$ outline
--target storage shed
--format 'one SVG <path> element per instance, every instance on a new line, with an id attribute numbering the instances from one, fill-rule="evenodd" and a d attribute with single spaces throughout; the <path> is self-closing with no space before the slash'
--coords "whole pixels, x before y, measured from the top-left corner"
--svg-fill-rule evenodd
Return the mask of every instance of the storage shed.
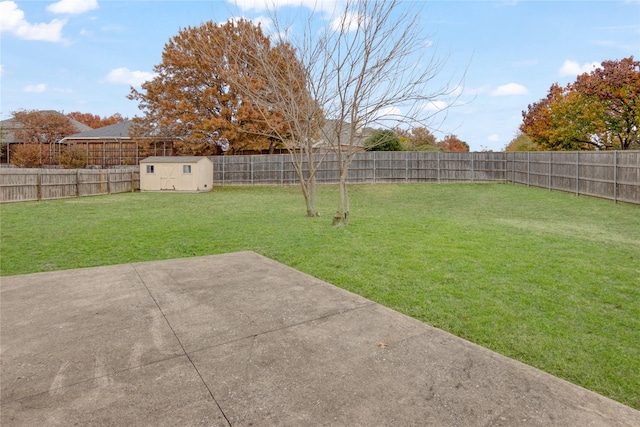
<path id="1" fill-rule="evenodd" d="M 140 191 L 210 191 L 213 186 L 213 163 L 208 157 L 200 156 L 153 156 L 145 159 L 140 162 Z"/>

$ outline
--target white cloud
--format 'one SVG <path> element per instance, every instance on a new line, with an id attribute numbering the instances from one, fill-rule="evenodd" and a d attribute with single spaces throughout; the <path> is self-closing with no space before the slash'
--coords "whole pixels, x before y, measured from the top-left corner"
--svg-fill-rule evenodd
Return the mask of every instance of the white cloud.
<path id="1" fill-rule="evenodd" d="M 4 68 L 2 64 L 0 64 L 0 77 L 2 77 L 4 73 Z"/>
<path id="2" fill-rule="evenodd" d="M 270 31 L 272 26 L 272 21 L 268 18 L 263 16 L 259 16 L 259 17 L 254 18 L 251 20 L 255 25 L 259 25 L 265 31 Z"/>
<path id="3" fill-rule="evenodd" d="M 118 84 L 127 84 L 133 86 L 139 86 L 155 77 L 155 73 L 140 71 L 132 71 L 125 67 L 120 67 L 122 68 L 117 68 L 109 72 L 106 77 L 106 80 L 111 83 Z"/>
<path id="4" fill-rule="evenodd" d="M 228 0 L 229 2 L 243 10 L 252 10 L 256 11 L 273 10 L 283 7 L 290 6 L 294 7 L 299 6 L 307 7 L 312 10 L 316 10 L 333 11 L 336 6 L 336 2 L 330 1 L 306 0 Z"/>
<path id="5" fill-rule="evenodd" d="M 397 107 L 391 106 L 382 109 L 378 112 L 377 116 L 381 118 L 388 117 L 397 117 L 401 115 L 401 110 Z"/>
<path id="6" fill-rule="evenodd" d="M 54 13 L 61 14 L 80 14 L 92 10 L 99 8 L 97 0 L 61 0 L 48 6 L 47 7 L 47 11 Z"/>
<path id="7" fill-rule="evenodd" d="M 46 89 L 46 84 L 42 83 L 34 85 L 28 85 L 23 88 L 24 92 L 31 93 L 41 93 L 45 91 Z"/>
<path id="8" fill-rule="evenodd" d="M 442 100 L 437 100 L 435 101 L 430 101 L 425 104 L 421 107 L 421 110 L 426 111 L 442 111 L 449 107 L 449 105 L 446 101 Z"/>
<path id="9" fill-rule="evenodd" d="M 501 96 L 520 95 L 524 95 L 529 93 L 528 89 L 524 86 L 516 83 L 509 83 L 504 85 L 500 86 L 491 92 L 491 96 Z"/>
<path id="10" fill-rule="evenodd" d="M 337 18 L 332 21 L 330 26 L 332 30 L 336 31 L 345 32 L 349 32 L 357 30 L 359 26 L 363 25 L 367 19 L 367 17 L 353 12 L 347 12 L 347 13 Z"/>
<path id="11" fill-rule="evenodd" d="M 499 142 L 500 139 L 498 134 L 493 134 L 487 137 L 487 139 L 488 141 L 493 142 Z"/>
<path id="12" fill-rule="evenodd" d="M 456 97 L 461 96 L 464 92 L 464 88 L 462 85 L 458 84 L 447 94 L 452 97 Z"/>
<path id="13" fill-rule="evenodd" d="M 590 72 L 597 68 L 601 68 L 601 64 L 597 62 L 587 63 L 580 65 L 577 61 L 566 60 L 562 66 L 559 71 L 559 76 L 577 76 L 581 74 Z"/>
<path id="14" fill-rule="evenodd" d="M 24 12 L 20 9 L 14 1 L 2 1 L 0 4 L 0 32 L 8 32 L 22 39 L 54 42 L 58 42 L 62 40 L 62 27 L 66 24 L 67 20 L 54 19 L 49 23 L 42 23 L 32 24 L 26 21 Z"/>

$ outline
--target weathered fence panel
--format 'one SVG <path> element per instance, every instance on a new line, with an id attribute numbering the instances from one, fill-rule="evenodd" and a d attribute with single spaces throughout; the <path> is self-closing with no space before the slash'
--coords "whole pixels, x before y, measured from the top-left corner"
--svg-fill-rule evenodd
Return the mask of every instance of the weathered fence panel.
<path id="1" fill-rule="evenodd" d="M 616 173 L 615 177 L 616 185 L 614 200 L 640 204 L 640 151 L 627 152 L 618 152 L 614 161 L 616 165 L 615 169 Z"/>
<path id="2" fill-rule="evenodd" d="M 139 173 L 137 168 L 119 169 L 102 169 L 98 170 L 82 169 L 75 170 L 53 169 L 31 169 L 1 168 L 0 173 L 0 202 L 46 200 L 104 194 L 127 192 L 139 190 Z"/>
<path id="3" fill-rule="evenodd" d="M 586 195 L 631 203 L 640 204 L 640 151 L 581 151 L 579 152 L 540 152 L 506 153 L 507 173 L 507 180 L 511 182 L 561 191 L 571 192 L 577 195 Z"/>
<path id="4" fill-rule="evenodd" d="M 347 183 L 455 182 L 509 182 L 598 197 L 640 204 L 640 151 L 618 151 L 606 152 L 590 151 L 586 152 L 526 152 L 506 153 L 502 152 L 460 153 L 432 152 L 365 152 L 354 155 L 347 175 Z M 289 185 L 297 183 L 297 175 L 288 153 L 278 155 L 220 156 L 211 158 L 214 162 L 214 185 Z M 339 182 L 338 159 L 335 154 L 315 154 L 314 161 L 323 160 L 316 173 L 317 183 L 335 183 Z M 308 174 L 308 165 L 303 163 L 303 172 Z"/>
<path id="5" fill-rule="evenodd" d="M 439 152 L 365 152 L 354 155 L 347 176 L 347 183 L 462 182 L 507 182 L 616 200 L 640 205 L 640 151 L 589 151 L 583 152 L 451 153 Z M 139 189 L 139 172 L 135 169 L 68 170 L 52 169 L 7 169 L 0 169 L 0 202 L 38 200 L 133 191 Z M 214 164 L 214 185 L 294 185 L 299 182 L 290 154 L 270 155 L 222 156 L 210 157 Z M 335 153 L 314 154 L 314 162 L 322 161 L 316 172 L 317 182 L 331 184 L 339 182 L 338 158 Z M 308 163 L 302 162 L 302 171 L 308 176 Z"/>

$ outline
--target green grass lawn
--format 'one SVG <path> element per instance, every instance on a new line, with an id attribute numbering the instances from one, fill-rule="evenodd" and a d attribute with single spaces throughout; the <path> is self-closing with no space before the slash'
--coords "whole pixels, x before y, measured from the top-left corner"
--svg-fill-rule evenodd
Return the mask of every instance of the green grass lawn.
<path id="1" fill-rule="evenodd" d="M 225 188 L 204 194 L 136 193 L 41 202 L 0 205 L 1 275 L 5 275 L 252 250 L 445 330 L 631 406 L 640 409 L 640 207 L 539 189 L 499 184 L 406 184 L 351 186 L 352 220 L 349 227 L 337 228 L 330 226 L 338 195 L 335 185 L 319 188 L 320 219 L 306 219 L 303 198 L 296 187 Z"/>

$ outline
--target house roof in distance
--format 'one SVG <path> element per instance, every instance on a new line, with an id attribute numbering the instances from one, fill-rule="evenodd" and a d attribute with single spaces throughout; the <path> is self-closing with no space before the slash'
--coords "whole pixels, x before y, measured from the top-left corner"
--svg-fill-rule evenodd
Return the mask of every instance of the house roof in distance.
<path id="1" fill-rule="evenodd" d="M 0 127 L 3 133 L 2 137 L 2 141 L 8 143 L 18 143 L 23 141 L 16 141 L 13 130 L 24 128 L 24 125 L 13 117 L 12 118 L 0 121 Z M 78 132 L 84 132 L 92 130 L 92 128 L 58 111 L 52 110 L 38 110 L 38 112 L 48 114 L 54 114 L 62 116 L 68 119 Z"/>
<path id="2" fill-rule="evenodd" d="M 115 124 L 94 129 L 90 129 L 76 134 L 71 135 L 63 139 L 62 141 L 82 139 L 107 139 L 111 138 L 124 139 L 130 139 L 129 133 L 129 129 L 133 121 L 131 120 L 127 120 Z"/>

